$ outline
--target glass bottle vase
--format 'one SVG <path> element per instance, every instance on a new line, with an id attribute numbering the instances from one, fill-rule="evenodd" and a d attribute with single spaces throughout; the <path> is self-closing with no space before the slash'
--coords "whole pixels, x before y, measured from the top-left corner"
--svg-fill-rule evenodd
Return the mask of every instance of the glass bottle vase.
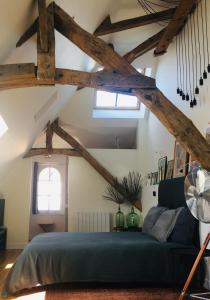
<path id="1" fill-rule="evenodd" d="M 125 223 L 125 218 L 123 213 L 120 208 L 120 205 L 118 208 L 117 214 L 116 212 L 115 217 L 116 229 L 124 229 Z"/>
<path id="2" fill-rule="evenodd" d="M 139 215 L 136 213 L 135 213 L 133 205 L 131 208 L 131 212 L 127 215 L 126 219 L 127 227 L 130 228 L 137 228 L 139 227 L 140 219 Z"/>

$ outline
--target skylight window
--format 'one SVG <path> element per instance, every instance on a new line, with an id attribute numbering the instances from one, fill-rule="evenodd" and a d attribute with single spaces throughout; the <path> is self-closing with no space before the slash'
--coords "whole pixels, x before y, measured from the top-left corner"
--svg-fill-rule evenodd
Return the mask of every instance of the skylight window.
<path id="1" fill-rule="evenodd" d="M 97 91 L 96 94 L 96 108 L 103 109 L 139 109 L 139 102 L 137 98 L 137 97 L 129 95 L 114 93 L 103 91 Z"/>
<path id="2" fill-rule="evenodd" d="M 8 129 L 8 127 L 1 115 L 0 116 L 0 137 L 1 137 L 5 134 Z"/>

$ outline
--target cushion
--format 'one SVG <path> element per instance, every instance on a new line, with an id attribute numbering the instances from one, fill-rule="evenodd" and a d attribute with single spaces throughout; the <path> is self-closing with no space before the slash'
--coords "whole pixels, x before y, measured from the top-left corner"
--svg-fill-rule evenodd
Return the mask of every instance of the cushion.
<path id="1" fill-rule="evenodd" d="M 183 208 L 182 207 L 175 209 L 168 209 L 164 207 L 154 207 L 152 208 L 151 208 L 147 215 L 145 219 L 145 224 L 143 224 L 143 228 L 142 231 L 155 238 L 159 241 L 166 242 L 171 233 L 173 229 L 176 222 L 178 216 Z"/>
<path id="2" fill-rule="evenodd" d="M 168 240 L 169 241 L 179 243 L 186 245 L 195 245 L 196 243 L 196 235 L 198 235 L 197 229 L 198 227 L 198 223 L 197 219 L 195 219 L 188 208 L 183 208 L 178 217 L 172 232 Z"/>

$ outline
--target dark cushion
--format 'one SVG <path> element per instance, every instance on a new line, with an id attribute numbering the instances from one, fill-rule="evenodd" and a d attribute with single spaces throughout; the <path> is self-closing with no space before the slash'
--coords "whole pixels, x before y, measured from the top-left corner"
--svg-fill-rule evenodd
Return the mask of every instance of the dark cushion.
<path id="1" fill-rule="evenodd" d="M 145 219 L 142 230 L 144 234 L 145 233 L 151 236 L 152 236 L 159 241 L 166 242 L 173 229 L 179 214 L 183 208 L 183 207 L 175 209 L 168 209 L 164 207 L 152 207 L 149 211 Z"/>
<path id="2" fill-rule="evenodd" d="M 194 218 L 188 208 L 183 208 L 178 217 L 172 232 L 167 241 L 179 243 L 186 245 L 193 245 L 197 246 L 197 240 L 199 236 L 198 230 L 198 220 Z"/>

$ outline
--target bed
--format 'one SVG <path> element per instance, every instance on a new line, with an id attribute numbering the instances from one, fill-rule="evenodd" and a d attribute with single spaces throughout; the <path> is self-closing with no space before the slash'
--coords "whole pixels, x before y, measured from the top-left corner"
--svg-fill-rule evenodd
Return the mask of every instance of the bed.
<path id="1" fill-rule="evenodd" d="M 142 232 L 121 232 L 99 233 L 58 233 L 44 233 L 37 236 L 28 244 L 19 257 L 9 273 L 3 288 L 2 296 L 7 297 L 23 289 L 29 289 L 38 286 L 59 283 L 86 282 L 111 282 L 109 283 L 130 282 L 164 284 L 183 284 L 191 267 L 197 253 L 195 245 L 187 246 L 178 243 L 168 242 L 159 242 L 154 238 Z M 183 192 L 183 178 L 163 181 L 159 186 L 159 205 L 173 208 L 184 206 L 185 202 Z"/>

